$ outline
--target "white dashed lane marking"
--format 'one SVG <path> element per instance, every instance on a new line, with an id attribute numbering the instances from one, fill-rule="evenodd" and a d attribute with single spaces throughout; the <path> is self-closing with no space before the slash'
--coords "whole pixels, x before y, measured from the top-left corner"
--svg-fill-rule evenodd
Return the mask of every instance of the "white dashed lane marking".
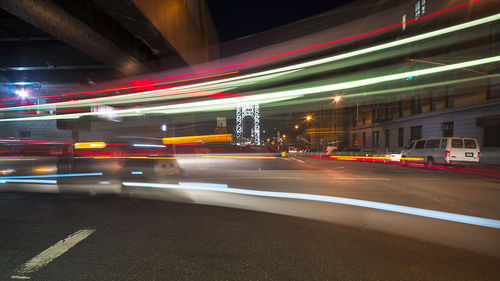
<path id="1" fill-rule="evenodd" d="M 78 243 L 92 234 L 96 229 L 82 229 L 70 235 L 64 239 L 59 241 L 30 260 L 28 261 L 21 267 L 16 271 L 16 275 L 11 276 L 11 278 L 16 279 L 29 279 L 30 277 L 25 275 L 36 271 L 50 263 L 53 260 L 63 254 Z"/>

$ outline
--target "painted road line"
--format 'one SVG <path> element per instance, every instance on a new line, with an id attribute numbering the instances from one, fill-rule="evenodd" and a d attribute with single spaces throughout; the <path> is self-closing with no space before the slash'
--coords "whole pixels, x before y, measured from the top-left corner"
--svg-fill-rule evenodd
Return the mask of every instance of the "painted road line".
<path id="1" fill-rule="evenodd" d="M 295 158 L 291 158 L 294 160 L 302 163 L 305 163 L 305 161 Z"/>
<path id="2" fill-rule="evenodd" d="M 63 254 L 78 243 L 92 234 L 96 229 L 82 229 L 70 235 L 64 239 L 59 241 L 30 260 L 17 270 L 15 275 L 11 276 L 11 278 L 16 279 L 28 279 L 31 278 L 25 275 L 36 271 L 50 263 L 53 260 Z"/>
<path id="3" fill-rule="evenodd" d="M 400 205 L 370 201 L 350 198 L 311 194 L 254 190 L 234 188 L 203 187 L 197 186 L 190 187 L 171 184 L 148 183 L 138 182 L 123 182 L 122 184 L 126 186 L 145 187 L 188 190 L 212 191 L 248 195 L 264 197 L 306 200 L 331 203 L 354 206 L 374 209 L 412 215 L 442 220 L 486 227 L 500 229 L 500 220 L 472 216 L 453 213 L 419 208 Z"/>

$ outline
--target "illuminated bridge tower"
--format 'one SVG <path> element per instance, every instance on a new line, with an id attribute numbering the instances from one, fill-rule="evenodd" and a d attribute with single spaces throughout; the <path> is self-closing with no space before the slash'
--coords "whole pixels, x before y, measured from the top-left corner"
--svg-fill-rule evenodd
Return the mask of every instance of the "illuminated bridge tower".
<path id="1" fill-rule="evenodd" d="M 236 137 L 237 141 L 248 140 L 243 138 L 244 121 L 243 123 L 245 117 L 251 117 L 253 121 L 253 126 L 251 132 L 250 140 L 253 144 L 260 145 L 260 128 L 259 103 L 240 103 L 237 105 L 236 116 Z"/>

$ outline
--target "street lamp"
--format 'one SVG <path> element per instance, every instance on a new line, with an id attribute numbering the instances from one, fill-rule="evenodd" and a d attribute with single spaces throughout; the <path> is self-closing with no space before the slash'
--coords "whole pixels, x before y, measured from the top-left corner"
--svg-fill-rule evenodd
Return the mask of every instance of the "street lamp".
<path id="1" fill-rule="evenodd" d="M 295 125 L 294 128 L 297 129 L 300 127 L 297 125 Z"/>
<path id="2" fill-rule="evenodd" d="M 312 120 L 312 116 L 310 115 L 308 115 L 305 117 L 306 121 L 311 121 Z"/>

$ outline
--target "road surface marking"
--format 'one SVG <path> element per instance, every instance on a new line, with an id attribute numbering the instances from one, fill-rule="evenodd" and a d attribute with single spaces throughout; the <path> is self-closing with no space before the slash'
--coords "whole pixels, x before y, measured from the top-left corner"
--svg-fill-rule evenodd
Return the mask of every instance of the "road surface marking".
<path id="1" fill-rule="evenodd" d="M 305 163 L 305 161 L 295 158 L 291 158 L 294 160 L 302 163 Z"/>
<path id="2" fill-rule="evenodd" d="M 145 183 L 141 182 L 122 182 L 124 186 L 147 187 L 173 189 L 195 190 L 202 191 L 212 191 L 266 197 L 292 199 L 296 199 L 323 202 L 362 207 L 405 214 L 442 220 L 486 227 L 500 229 L 500 220 L 472 216 L 433 210 L 406 206 L 372 201 L 341 197 L 322 195 L 301 193 L 281 192 L 231 188 L 204 187 L 198 186 L 182 186 L 174 184 Z"/>
<path id="3" fill-rule="evenodd" d="M 18 279 L 28 279 L 31 278 L 25 275 L 33 272 L 40 269 L 48 264 L 53 260 L 63 254 L 78 243 L 92 234 L 96 229 L 82 229 L 68 236 L 64 239 L 59 241 L 36 256 L 27 262 L 20 268 L 16 271 L 16 275 L 12 275 L 11 278 Z"/>

